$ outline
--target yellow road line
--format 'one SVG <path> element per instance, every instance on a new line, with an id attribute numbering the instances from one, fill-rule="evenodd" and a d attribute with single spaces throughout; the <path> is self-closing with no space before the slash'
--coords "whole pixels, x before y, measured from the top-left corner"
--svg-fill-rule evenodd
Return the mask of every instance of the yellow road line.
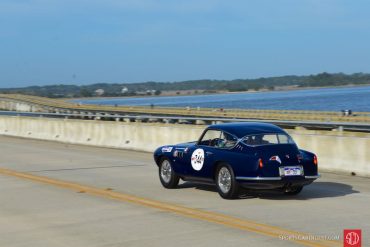
<path id="1" fill-rule="evenodd" d="M 96 188 L 71 182 L 54 179 L 46 177 L 33 175 L 28 173 L 19 172 L 3 168 L 0 168 L 0 174 L 16 177 L 55 186 L 80 192 L 84 192 L 93 195 L 131 203 L 161 210 L 196 219 L 214 223 L 237 229 L 255 233 L 271 237 L 278 238 L 281 236 L 309 236 L 312 234 L 288 230 L 278 227 L 259 223 L 248 220 L 241 219 L 226 215 L 177 205 L 172 203 L 162 202 L 150 199 L 122 193 L 116 192 L 109 190 Z M 293 237 L 289 241 L 308 246 L 317 247 L 341 246 L 341 243 L 337 241 L 321 240 L 300 240 Z"/>

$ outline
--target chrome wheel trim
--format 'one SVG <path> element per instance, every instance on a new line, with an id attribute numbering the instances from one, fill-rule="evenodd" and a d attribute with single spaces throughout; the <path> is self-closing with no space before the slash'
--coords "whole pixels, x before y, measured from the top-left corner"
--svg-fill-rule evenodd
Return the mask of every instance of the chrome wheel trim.
<path id="1" fill-rule="evenodd" d="M 172 168 L 169 161 L 167 160 L 163 160 L 163 161 L 161 165 L 161 169 L 160 174 L 162 179 L 165 183 L 169 183 L 171 179 L 172 172 Z"/>
<path id="2" fill-rule="evenodd" d="M 224 167 L 223 167 L 219 170 L 218 175 L 218 185 L 221 191 L 226 194 L 227 193 L 230 191 L 231 185 L 231 174 L 228 168 Z"/>

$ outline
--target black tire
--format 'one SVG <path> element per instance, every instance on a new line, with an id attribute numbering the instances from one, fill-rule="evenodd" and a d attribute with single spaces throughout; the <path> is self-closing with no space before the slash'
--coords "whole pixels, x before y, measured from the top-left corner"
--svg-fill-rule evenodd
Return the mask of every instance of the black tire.
<path id="1" fill-rule="evenodd" d="M 178 186 L 180 177 L 176 174 L 170 161 L 168 158 L 163 158 L 160 160 L 159 169 L 159 176 L 161 184 L 166 188 L 171 189 L 175 188 Z"/>
<path id="2" fill-rule="evenodd" d="M 303 187 L 304 186 L 296 186 L 298 187 L 289 188 L 288 190 L 284 190 L 284 194 L 287 195 L 296 195 L 300 193 L 302 191 Z"/>
<path id="3" fill-rule="evenodd" d="M 217 168 L 215 176 L 215 181 L 218 192 L 221 197 L 225 199 L 235 199 L 239 197 L 239 186 L 236 180 L 235 181 L 235 176 L 233 171 L 231 167 L 227 164 L 222 164 Z M 223 186 L 221 181 L 220 183 L 220 177 L 224 176 L 220 173 L 226 173 L 224 172 L 228 172 L 230 176 L 230 186 L 228 190 L 225 185 L 224 183 Z M 226 176 L 228 176 L 227 173 Z"/>

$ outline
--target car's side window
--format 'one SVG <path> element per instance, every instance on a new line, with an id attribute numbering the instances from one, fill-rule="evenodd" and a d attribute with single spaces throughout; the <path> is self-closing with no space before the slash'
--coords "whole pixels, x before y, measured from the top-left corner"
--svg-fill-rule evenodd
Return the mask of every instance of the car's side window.
<path id="1" fill-rule="evenodd" d="M 279 144 L 279 140 L 277 136 L 278 135 L 271 134 L 267 134 L 269 135 L 263 135 L 262 139 L 261 140 L 260 144 Z"/>
<path id="2" fill-rule="evenodd" d="M 294 144 L 294 142 L 290 136 L 283 134 L 278 134 L 277 136 L 279 140 L 279 143 L 284 144 Z"/>
<path id="3" fill-rule="evenodd" d="M 242 141 L 247 145 L 252 146 L 268 145 L 285 144 L 295 144 L 291 137 L 289 135 L 278 133 L 280 134 L 276 134 L 273 133 L 269 134 L 258 134 L 245 136 Z"/>
<path id="4" fill-rule="evenodd" d="M 210 129 L 212 130 L 207 130 L 206 132 L 200 141 L 199 144 L 200 145 L 210 146 L 215 147 L 217 146 L 221 136 L 221 131 L 217 130 L 214 130 Z"/>
<path id="5" fill-rule="evenodd" d="M 217 147 L 222 148 L 231 148 L 235 146 L 237 142 L 237 138 L 230 134 L 225 132 L 222 132 L 220 139 L 220 140 Z"/>
<path id="6" fill-rule="evenodd" d="M 276 134 L 257 134 L 255 135 L 250 135 L 245 137 L 244 139 L 244 143 L 248 145 L 255 146 L 271 144 L 277 144 L 279 143 Z"/>
<path id="7" fill-rule="evenodd" d="M 208 146 L 219 148 L 231 148 L 235 146 L 237 142 L 237 138 L 228 133 L 217 130 L 207 130 L 202 139 L 200 140 L 199 145 L 203 145 Z"/>

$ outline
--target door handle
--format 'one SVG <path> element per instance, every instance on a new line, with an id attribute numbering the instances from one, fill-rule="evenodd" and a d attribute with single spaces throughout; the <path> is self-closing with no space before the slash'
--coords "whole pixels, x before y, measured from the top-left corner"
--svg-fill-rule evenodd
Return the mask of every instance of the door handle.
<path id="1" fill-rule="evenodd" d="M 207 151 L 206 152 L 207 155 L 212 155 L 214 153 Z"/>

